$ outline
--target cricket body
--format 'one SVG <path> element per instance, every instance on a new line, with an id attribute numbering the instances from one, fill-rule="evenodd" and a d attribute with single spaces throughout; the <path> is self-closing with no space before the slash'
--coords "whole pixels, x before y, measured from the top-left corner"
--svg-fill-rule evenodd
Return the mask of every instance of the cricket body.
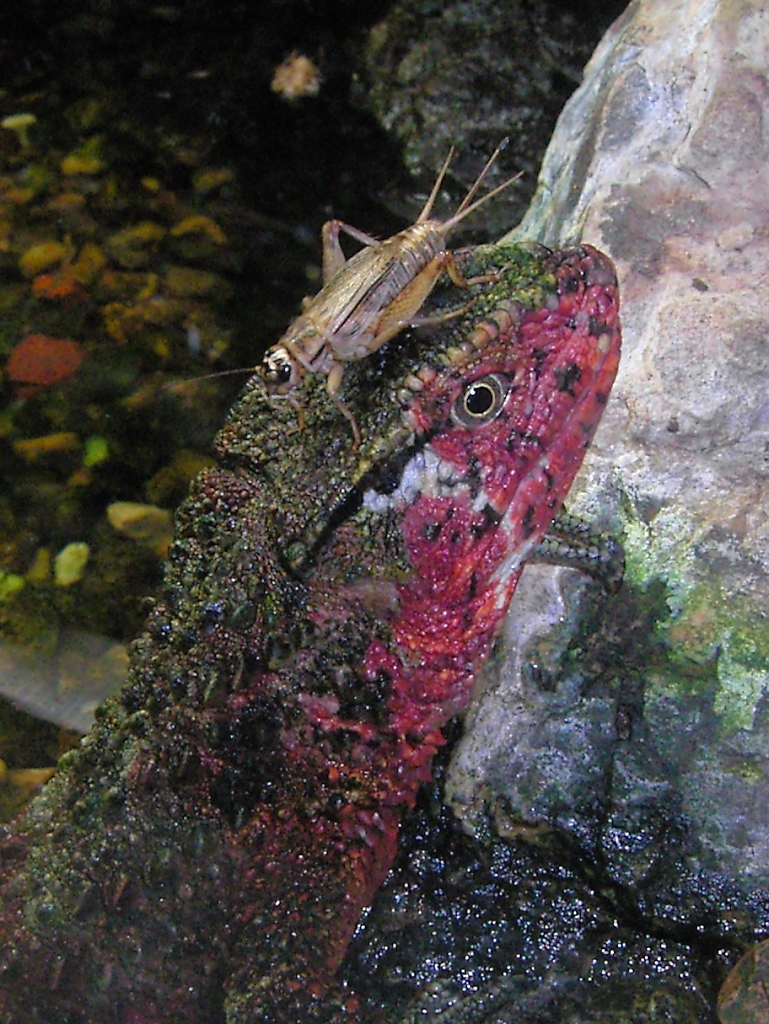
<path id="1" fill-rule="evenodd" d="M 270 405 L 259 379 L 252 381 L 217 438 L 218 465 L 201 473 L 179 513 L 162 596 L 134 647 L 129 682 L 101 708 L 92 732 L 65 759 L 23 820 L 0 833 L 0 1024 L 382 1024 L 380 1009 L 339 982 L 339 969 L 356 926 L 394 861 L 401 817 L 414 803 L 450 719 L 469 704 L 478 667 L 492 649 L 525 562 L 546 534 L 571 485 L 605 407 L 617 367 L 620 347 L 617 282 L 610 260 L 587 245 L 558 250 L 501 244 L 457 255 L 466 275 L 492 276 L 462 316 L 350 367 L 346 397 L 361 427 L 362 443 L 355 448 L 320 375 L 307 377 L 307 427 L 288 435 L 292 407 Z M 433 312 L 456 305 L 462 293 L 443 280 L 430 301 Z"/>
<path id="2" fill-rule="evenodd" d="M 360 443 L 360 432 L 354 417 L 338 395 L 346 364 L 374 353 L 406 326 L 415 324 L 417 315 L 445 268 L 455 286 L 466 288 L 487 279 L 465 279 L 446 245 L 448 234 L 476 209 L 517 180 L 514 176 L 474 202 L 472 200 L 508 140 L 502 140 L 452 217 L 444 221 L 430 215 L 454 152 L 452 148 L 415 223 L 385 241 L 378 240 L 338 220 L 327 221 L 323 228 L 323 287 L 314 299 L 306 300 L 306 308 L 265 356 L 263 371 L 269 395 L 289 399 L 301 415 L 301 405 L 295 394 L 304 372 L 327 374 L 327 392 L 351 424 L 356 445 Z M 363 244 L 364 248 L 347 260 L 338 241 L 341 230 Z"/>

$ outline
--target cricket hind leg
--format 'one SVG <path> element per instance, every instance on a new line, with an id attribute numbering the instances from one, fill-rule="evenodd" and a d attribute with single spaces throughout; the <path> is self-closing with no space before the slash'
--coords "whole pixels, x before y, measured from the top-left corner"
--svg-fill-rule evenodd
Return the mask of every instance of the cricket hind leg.
<path id="1" fill-rule="evenodd" d="M 381 244 L 379 240 L 337 219 L 333 219 L 324 223 L 321 234 L 323 247 L 323 281 L 324 285 L 344 266 L 347 260 L 339 241 L 339 233 L 343 232 L 364 245 L 375 248 Z"/>
<path id="2" fill-rule="evenodd" d="M 468 278 L 463 276 L 452 254 L 448 252 L 442 255 L 442 265 L 453 284 L 457 287 L 464 289 L 477 285 L 495 283 L 499 280 L 501 275 L 499 271 L 493 271 Z M 413 318 L 409 321 L 409 325 L 413 327 L 438 325 L 463 315 L 472 307 L 475 301 L 475 296 L 458 307 L 445 312 Z"/>
<path id="3" fill-rule="evenodd" d="M 444 267 L 449 277 L 454 285 L 461 288 L 468 288 L 478 284 L 496 283 L 501 276 L 501 271 L 492 271 L 485 274 L 477 275 L 466 279 L 461 272 L 452 254 L 448 252 Z"/>

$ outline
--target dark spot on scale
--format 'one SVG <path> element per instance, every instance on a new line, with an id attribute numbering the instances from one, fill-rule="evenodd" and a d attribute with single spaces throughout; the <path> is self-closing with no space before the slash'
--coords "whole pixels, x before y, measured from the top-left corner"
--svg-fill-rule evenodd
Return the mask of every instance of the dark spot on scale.
<path id="1" fill-rule="evenodd" d="M 479 459 L 475 456 L 471 456 L 468 462 L 468 467 L 465 479 L 468 486 L 469 495 L 473 501 L 480 492 L 482 484 L 481 473 L 481 465 Z"/>
<path id="2" fill-rule="evenodd" d="M 450 539 L 451 543 L 455 544 L 460 542 L 462 538 L 461 531 L 457 530 L 451 533 Z"/>
<path id="3" fill-rule="evenodd" d="M 513 431 L 508 437 L 505 443 L 507 450 L 512 451 L 516 448 L 523 445 L 534 446 L 540 449 L 544 449 L 544 444 L 538 436 L 529 432 Z"/>
<path id="4" fill-rule="evenodd" d="M 581 278 L 576 275 L 569 275 L 562 278 L 560 282 L 560 290 L 563 295 L 571 292 L 575 292 L 579 290 L 581 283 Z"/>
<path id="5" fill-rule="evenodd" d="M 481 537 L 492 527 L 498 525 L 501 520 L 500 514 L 490 505 L 487 503 L 482 511 L 483 520 L 479 522 L 474 523 L 472 527 L 472 532 L 475 538 Z"/>
<path id="6" fill-rule="evenodd" d="M 441 532 L 442 524 L 438 522 L 425 522 L 421 529 L 422 536 L 430 543 L 435 542 L 438 538 Z"/>
<path id="7" fill-rule="evenodd" d="M 491 526 L 496 526 L 501 522 L 502 516 L 494 507 L 489 504 L 485 504 L 482 514 L 489 524 Z"/>
<path id="8" fill-rule="evenodd" d="M 524 514 L 521 525 L 525 538 L 528 538 L 534 530 L 533 523 L 535 512 L 534 506 L 530 504 Z"/>
<path id="9" fill-rule="evenodd" d="M 601 335 L 613 333 L 614 327 L 601 318 L 594 316 L 590 316 L 588 319 L 588 329 L 590 334 L 595 337 L 600 337 Z"/>
<path id="10" fill-rule="evenodd" d="M 552 473 L 548 469 L 543 466 L 542 469 L 547 482 L 547 490 L 551 491 L 554 483 L 554 477 Z"/>
<path id="11" fill-rule="evenodd" d="M 600 391 L 596 391 L 594 395 L 596 403 L 601 406 L 605 406 L 608 400 L 608 396 L 605 392 L 598 390 Z"/>
<path id="12" fill-rule="evenodd" d="M 534 370 L 535 379 L 539 379 L 541 375 L 544 364 L 547 358 L 547 351 L 543 349 L 533 349 L 532 355 L 535 361 Z"/>
<path id="13" fill-rule="evenodd" d="M 566 392 L 572 397 L 576 397 L 573 390 L 573 385 L 581 380 L 582 372 L 581 367 L 575 363 L 571 363 L 564 367 L 557 367 L 554 371 L 557 387 L 560 392 Z"/>

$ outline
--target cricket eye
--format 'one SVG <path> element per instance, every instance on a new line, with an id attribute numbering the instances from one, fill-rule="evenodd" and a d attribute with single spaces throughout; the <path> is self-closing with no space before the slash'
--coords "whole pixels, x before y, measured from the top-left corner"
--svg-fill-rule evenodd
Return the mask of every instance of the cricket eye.
<path id="1" fill-rule="evenodd" d="M 279 349 L 267 356 L 264 374 L 265 381 L 273 388 L 287 390 L 297 384 L 299 376 L 298 369 L 289 355 L 285 350 Z"/>
<path id="2" fill-rule="evenodd" d="M 473 381 L 464 387 L 452 405 L 452 418 L 457 424 L 471 428 L 490 422 L 499 414 L 503 407 L 510 389 L 510 381 L 504 376 L 492 374 Z"/>

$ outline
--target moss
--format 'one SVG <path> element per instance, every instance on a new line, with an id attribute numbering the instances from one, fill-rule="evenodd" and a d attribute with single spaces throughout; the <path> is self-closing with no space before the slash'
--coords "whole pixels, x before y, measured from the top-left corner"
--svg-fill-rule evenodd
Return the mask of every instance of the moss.
<path id="1" fill-rule="evenodd" d="M 752 728 L 758 702 L 769 685 L 769 623 L 763 609 L 748 595 L 733 594 L 698 549 L 708 529 L 696 524 L 693 516 L 678 507 L 652 510 L 647 522 L 634 508 L 624 523 L 623 539 L 626 555 L 626 579 L 643 592 L 656 580 L 665 584 L 667 609 L 657 619 L 656 634 L 667 646 L 673 669 L 665 685 L 675 687 L 676 668 L 688 663 L 715 665 L 717 684 L 713 697 L 713 708 L 722 728 L 728 732 Z"/>

